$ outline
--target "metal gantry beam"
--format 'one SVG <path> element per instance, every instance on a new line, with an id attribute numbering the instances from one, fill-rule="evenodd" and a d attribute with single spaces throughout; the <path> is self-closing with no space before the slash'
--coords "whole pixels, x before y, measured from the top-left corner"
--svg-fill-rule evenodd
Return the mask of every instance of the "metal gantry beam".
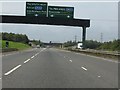
<path id="1" fill-rule="evenodd" d="M 51 25 L 58 25 L 67 26 L 82 27 L 83 29 L 83 35 L 82 37 L 83 47 L 86 39 L 86 28 L 89 27 L 90 27 L 90 20 L 88 19 L 70 19 L 56 18 L 43 17 L 39 17 L 27 16 L 16 16 L 4 15 L 0 15 L 0 19 L 1 17 L 2 19 L 0 22 L 1 23 L 8 23 L 23 24 L 36 24 Z"/>
<path id="2" fill-rule="evenodd" d="M 4 15 L 0 16 L 1 18 L 2 16 L 2 23 L 11 23 L 26 24 L 40 24 L 53 25 L 57 25 L 70 26 L 85 27 L 90 27 L 90 20 L 88 19 L 70 19 L 56 18 L 43 17 L 39 17 L 25 16 L 11 16 L 7 15 L 9 16 L 5 15 Z"/>

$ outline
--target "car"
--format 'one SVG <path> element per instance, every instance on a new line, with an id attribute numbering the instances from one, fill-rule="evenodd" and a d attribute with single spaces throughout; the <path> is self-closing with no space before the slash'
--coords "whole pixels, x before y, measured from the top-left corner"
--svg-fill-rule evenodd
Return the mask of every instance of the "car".
<path id="1" fill-rule="evenodd" d="M 40 45 L 37 45 L 37 48 L 40 48 Z"/>

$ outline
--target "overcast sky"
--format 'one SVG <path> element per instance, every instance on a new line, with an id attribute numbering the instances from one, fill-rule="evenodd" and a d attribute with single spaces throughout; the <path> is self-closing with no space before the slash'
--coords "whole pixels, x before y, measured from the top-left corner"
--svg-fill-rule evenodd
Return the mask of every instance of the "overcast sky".
<path id="1" fill-rule="evenodd" d="M 113 40 L 118 38 L 118 2 L 115 2 L 116 1 L 118 1 L 119 0 L 114 0 L 115 1 L 111 3 L 112 0 L 106 1 L 106 2 L 101 0 L 101 2 L 96 1 L 92 2 L 88 0 L 83 2 L 84 1 L 79 1 L 79 2 L 74 0 L 74 1 L 71 0 L 72 2 L 66 0 L 66 2 L 61 1 L 57 2 L 56 2 L 53 0 L 49 0 L 48 5 L 53 6 L 67 6 L 74 7 L 74 18 L 81 19 L 86 19 L 86 18 L 91 20 L 91 24 L 90 28 L 87 28 L 87 39 L 90 40 L 92 39 L 93 40 L 101 41 L 101 33 L 103 33 L 103 41 L 108 41 Z M 3 24 L 2 28 L 2 32 L 8 32 L 21 33 L 26 34 L 29 38 L 30 39 L 35 39 L 39 40 L 39 39 L 46 42 L 52 41 L 57 42 L 63 42 L 69 40 L 74 40 L 76 34 L 78 40 L 80 41 L 82 37 L 82 28 L 78 27 L 63 26 L 59 26 L 41 25 L 26 25 L 8 24 Z M 2 2 L 2 11 L 0 11 L 0 14 L 3 15 L 19 15 L 24 16 L 25 14 L 25 6 L 26 0 L 21 0 L 21 2 L 17 2 L 13 0 L 11 1 L 13 2 L 5 2 L 5 0 Z M 36 0 L 39 1 L 41 0 Z M 9 0 L 6 0 L 7 1 Z"/>

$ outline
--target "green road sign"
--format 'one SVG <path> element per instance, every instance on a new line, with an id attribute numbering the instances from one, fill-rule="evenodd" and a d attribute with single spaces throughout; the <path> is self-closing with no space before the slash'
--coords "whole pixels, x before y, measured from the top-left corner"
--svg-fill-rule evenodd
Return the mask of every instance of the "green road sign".
<path id="1" fill-rule="evenodd" d="M 47 3 L 45 2 L 26 2 L 26 16 L 34 16 L 47 17 Z"/>
<path id="2" fill-rule="evenodd" d="M 68 7 L 54 6 L 48 6 L 48 17 L 49 17 L 53 18 L 51 17 L 62 18 L 73 18 L 74 16 L 74 7 Z"/>

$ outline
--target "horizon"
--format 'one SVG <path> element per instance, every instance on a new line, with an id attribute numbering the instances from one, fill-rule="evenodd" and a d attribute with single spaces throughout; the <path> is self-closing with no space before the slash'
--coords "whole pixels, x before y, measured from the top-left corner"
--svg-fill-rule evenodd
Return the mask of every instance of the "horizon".
<path id="1" fill-rule="evenodd" d="M 58 2 L 52 2 L 50 1 L 48 2 L 49 6 L 69 6 L 74 7 L 75 11 L 74 12 L 74 18 L 84 19 L 88 18 L 91 20 L 91 24 L 90 28 L 87 28 L 87 31 L 86 40 L 94 40 L 101 41 L 101 33 L 103 34 L 102 39 L 103 37 L 103 42 L 107 41 L 111 41 L 117 39 L 118 39 L 118 21 L 117 23 L 118 18 L 118 14 L 117 9 L 118 11 L 117 2 L 77 2 Z M 81 41 L 82 37 L 82 28 L 80 27 L 59 26 L 54 25 L 38 25 L 26 24 L 28 25 L 22 24 L 2 24 L 2 28 L 1 32 L 9 32 L 25 34 L 31 39 L 41 40 L 45 42 L 53 41 L 62 42 L 68 41 L 71 40 L 73 41 L 75 36 L 77 36 L 77 41 Z M 25 2 L 21 2 L 23 1 L 19 2 L 3 2 L 2 7 L 1 15 L 16 15 L 25 16 Z M 35 1 L 33 2 L 37 2 L 39 1 Z M 103 7 L 106 6 L 106 8 Z M 27 0 L 23 0 L 25 1 Z"/>

